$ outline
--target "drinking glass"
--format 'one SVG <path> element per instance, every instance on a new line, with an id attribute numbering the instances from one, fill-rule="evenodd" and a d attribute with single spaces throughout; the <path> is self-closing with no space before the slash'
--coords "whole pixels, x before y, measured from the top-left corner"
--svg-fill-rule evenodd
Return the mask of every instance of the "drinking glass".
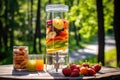
<path id="1" fill-rule="evenodd" d="M 30 71 L 43 71 L 44 69 L 44 59 L 43 54 L 31 54 L 30 56 L 29 54 L 29 59 L 27 65 L 27 70 Z"/>
<path id="2" fill-rule="evenodd" d="M 31 54 L 30 53 L 29 58 L 27 65 L 27 70 L 30 71 L 36 71 L 36 58 L 35 54 Z"/>
<path id="3" fill-rule="evenodd" d="M 43 71 L 44 69 L 44 59 L 43 54 L 36 54 L 36 70 L 39 71 Z"/>

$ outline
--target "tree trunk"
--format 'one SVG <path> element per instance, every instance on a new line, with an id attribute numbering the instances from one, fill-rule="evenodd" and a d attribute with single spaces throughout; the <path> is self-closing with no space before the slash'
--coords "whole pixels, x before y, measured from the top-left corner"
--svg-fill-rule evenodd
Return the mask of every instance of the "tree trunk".
<path id="1" fill-rule="evenodd" d="M 30 18 L 31 16 L 30 21 L 30 25 L 32 31 L 32 24 L 33 12 L 33 0 L 31 0 L 31 14 Z"/>
<path id="2" fill-rule="evenodd" d="M 77 27 L 76 27 L 74 23 L 75 23 L 75 21 L 71 22 L 73 23 L 74 34 L 75 34 L 76 45 L 79 46 L 78 35 Z"/>
<path id="3" fill-rule="evenodd" d="M 39 21 L 38 19 L 39 23 L 38 21 L 39 26 L 38 24 L 39 28 L 38 26 L 39 34 L 38 32 L 39 38 L 39 50 L 41 54 L 42 52 L 42 46 L 41 41 L 42 37 L 41 30 L 41 0 L 37 1 L 39 2 L 38 7 L 39 10 L 38 15 Z"/>
<path id="4" fill-rule="evenodd" d="M 48 0 L 49 4 L 52 3 L 52 0 Z"/>
<path id="5" fill-rule="evenodd" d="M 1 54 L 2 46 L 2 38 L 3 26 L 1 19 L 0 22 L 0 52 Z"/>
<path id="6" fill-rule="evenodd" d="M 79 46 L 79 33 L 77 28 L 74 23 L 76 22 L 74 21 L 72 21 L 69 25 L 73 27 L 73 30 L 75 35 L 74 36 L 76 41 L 76 45 Z M 74 0 L 70 0 L 65 2 L 68 6 L 69 4 L 69 10 L 73 5 Z M 72 28 L 69 29 L 72 30 Z"/>
<path id="7" fill-rule="evenodd" d="M 1 50 L 2 46 L 2 36 L 3 28 L 3 24 L 1 20 L 2 16 L 1 14 L 0 17 L 0 54 L 1 52 L 2 48 Z M 3 2 L 4 1 L 0 0 L 0 12 L 4 11 L 3 10 L 3 4 L 2 6 Z"/>
<path id="8" fill-rule="evenodd" d="M 3 38 L 5 49 L 6 52 L 8 49 L 8 44 L 7 46 L 8 40 L 8 0 L 5 0 L 5 8 L 6 6 L 5 11 L 5 15 L 4 13 L 5 21 L 5 26 L 3 30 Z"/>
<path id="9" fill-rule="evenodd" d="M 11 31 L 10 32 L 10 48 L 13 49 L 14 39 L 14 31 L 15 23 L 14 19 L 15 15 L 14 16 L 15 8 L 17 6 L 13 5 L 12 4 L 10 11 L 11 9 L 10 13 L 11 11 L 10 15 L 11 13 L 11 20 L 9 24 L 10 24 Z M 16 5 L 17 4 L 16 0 L 12 0 L 11 5 L 13 1 Z"/>
<path id="10" fill-rule="evenodd" d="M 98 62 L 99 62 L 103 63 L 101 64 L 104 65 L 104 52 L 105 38 L 104 25 L 104 20 L 103 9 L 102 0 L 96 0 L 97 11 L 98 23 Z"/>
<path id="11" fill-rule="evenodd" d="M 38 2 L 37 9 L 38 7 L 37 11 L 37 15 L 36 20 L 37 18 L 36 22 L 36 26 L 34 38 L 34 52 L 37 52 L 36 46 L 37 44 L 36 40 L 39 36 L 39 51 L 42 52 L 41 45 L 41 33 L 40 29 L 41 31 L 40 23 L 41 25 L 40 18 L 40 13 L 41 9 L 40 11 L 41 3 L 40 5 L 41 1 L 40 3 L 41 0 L 38 0 Z"/>
<path id="12" fill-rule="evenodd" d="M 120 0 L 114 0 L 114 27 L 115 39 L 116 43 L 117 57 L 117 66 L 120 67 L 120 35 L 119 37 L 120 33 Z"/>

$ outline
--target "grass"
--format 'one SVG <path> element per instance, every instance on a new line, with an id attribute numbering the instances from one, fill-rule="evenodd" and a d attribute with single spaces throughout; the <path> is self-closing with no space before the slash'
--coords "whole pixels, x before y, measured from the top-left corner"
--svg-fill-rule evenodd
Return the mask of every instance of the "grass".
<path id="1" fill-rule="evenodd" d="M 97 63 L 97 56 L 93 56 L 82 60 L 80 60 L 77 62 L 74 63 L 79 64 L 81 65 L 83 62 L 88 62 L 88 63 L 93 65 L 93 64 Z"/>
<path id="2" fill-rule="evenodd" d="M 113 50 L 110 50 L 106 52 L 105 53 L 105 66 L 117 67 L 116 60 L 116 49 L 111 49 Z M 97 63 L 97 56 L 94 56 L 81 60 L 75 63 L 77 64 L 81 64 L 86 61 L 90 63 L 90 64 L 94 64 Z"/>
<path id="3" fill-rule="evenodd" d="M 106 51 L 105 58 L 105 62 L 106 66 L 108 66 L 117 67 L 116 58 L 116 49 L 113 49 L 111 50 L 107 52 Z"/>

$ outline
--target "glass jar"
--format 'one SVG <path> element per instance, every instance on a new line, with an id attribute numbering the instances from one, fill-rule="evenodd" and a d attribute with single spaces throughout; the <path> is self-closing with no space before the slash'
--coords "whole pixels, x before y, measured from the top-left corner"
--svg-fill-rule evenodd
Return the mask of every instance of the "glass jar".
<path id="1" fill-rule="evenodd" d="M 13 66 L 14 70 L 25 70 L 27 65 L 28 59 L 28 47 L 26 46 L 14 46 L 13 49 Z"/>
<path id="2" fill-rule="evenodd" d="M 69 34 L 68 29 L 69 31 L 68 24 L 68 20 L 66 20 L 64 16 L 65 12 L 69 11 L 68 10 L 68 6 L 67 5 L 59 4 L 50 4 L 52 5 L 47 5 L 46 8 L 47 15 L 46 26 L 46 70 L 49 72 L 60 72 L 64 65 L 66 65 L 67 62 L 68 64 L 68 40 Z"/>

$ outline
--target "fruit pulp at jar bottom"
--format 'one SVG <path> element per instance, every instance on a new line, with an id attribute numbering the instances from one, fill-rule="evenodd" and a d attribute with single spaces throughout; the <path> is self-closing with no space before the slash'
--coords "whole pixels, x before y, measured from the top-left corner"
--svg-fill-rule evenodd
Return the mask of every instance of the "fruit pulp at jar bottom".
<path id="1" fill-rule="evenodd" d="M 36 70 L 40 71 L 44 70 L 44 61 L 42 60 L 36 60 Z"/>
<path id="2" fill-rule="evenodd" d="M 46 25 L 47 28 L 46 33 L 46 41 L 47 49 L 47 53 L 53 53 L 58 51 L 61 50 L 64 52 L 65 52 L 68 46 L 68 21 L 67 20 L 59 19 L 54 19 L 52 20 L 47 20 Z"/>

